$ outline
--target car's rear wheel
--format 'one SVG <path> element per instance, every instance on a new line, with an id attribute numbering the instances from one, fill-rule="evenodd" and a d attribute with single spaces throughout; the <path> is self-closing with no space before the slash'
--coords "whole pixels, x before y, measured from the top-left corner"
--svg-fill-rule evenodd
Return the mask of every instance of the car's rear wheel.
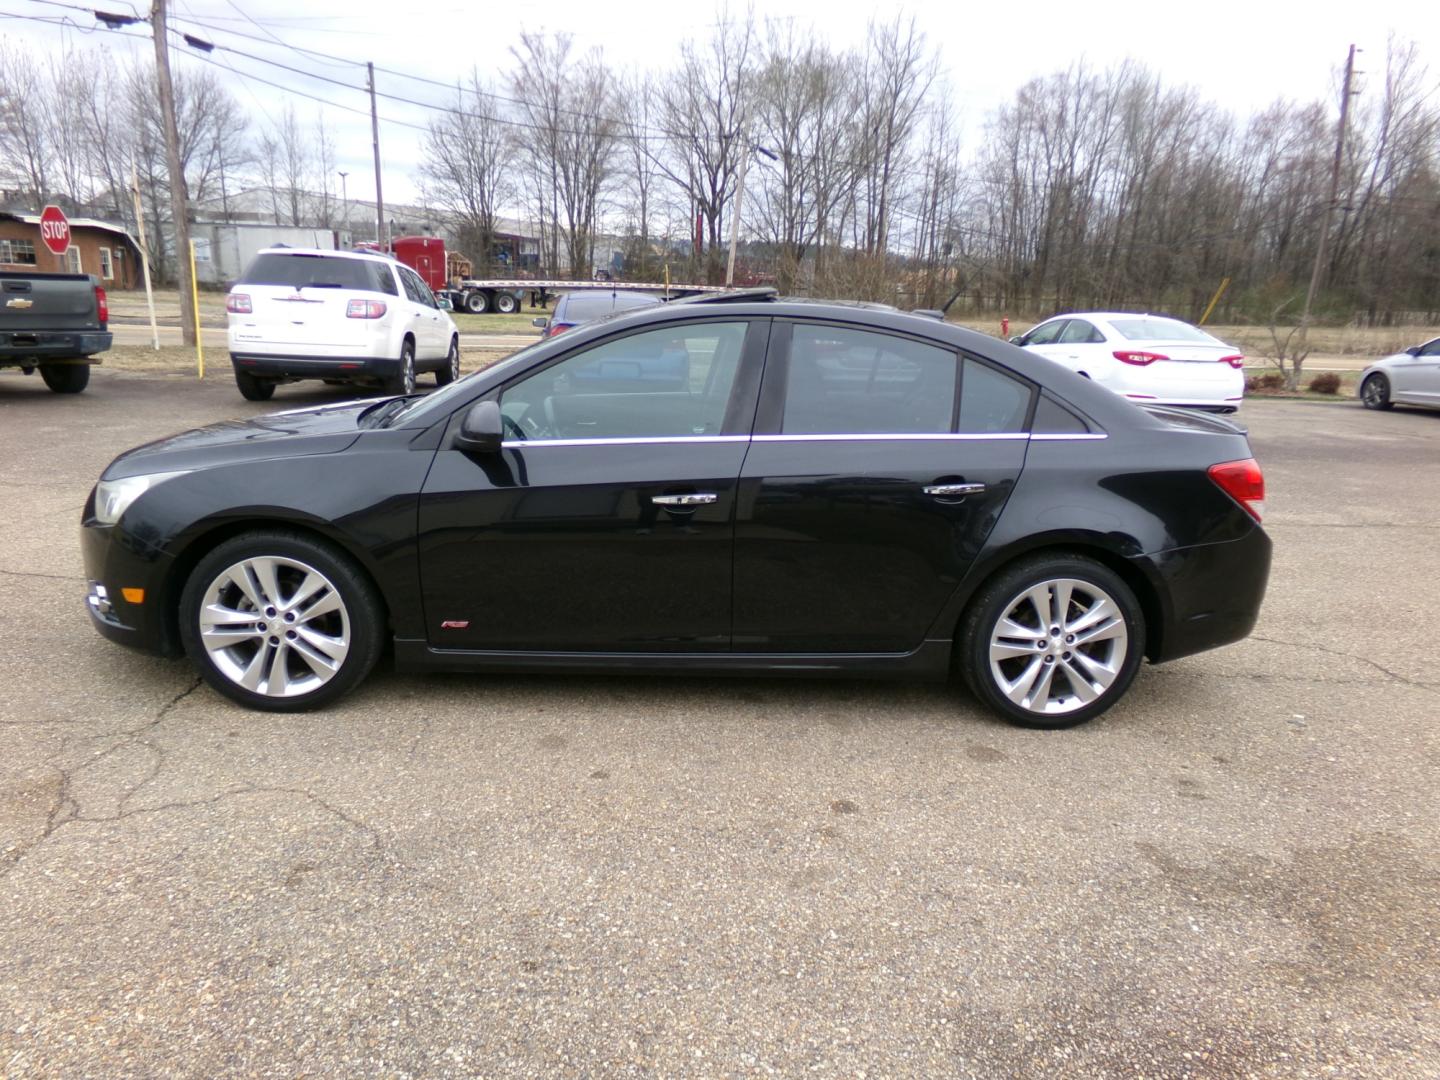
<path id="1" fill-rule="evenodd" d="M 473 314 L 483 314 L 489 309 L 487 294 L 482 291 L 473 291 L 466 296 L 465 303 L 466 310 Z"/>
<path id="2" fill-rule="evenodd" d="M 415 393 L 416 383 L 415 358 L 415 346 L 413 341 L 407 338 L 402 345 L 400 360 L 395 374 L 385 380 L 385 392 L 396 395 L 407 395 Z"/>
<path id="3" fill-rule="evenodd" d="M 238 388 L 243 397 L 248 401 L 259 402 L 270 400 L 274 394 L 276 383 L 272 380 L 261 379 L 248 373 L 236 370 L 235 379 Z"/>
<path id="4" fill-rule="evenodd" d="M 212 688 L 244 706 L 270 711 L 299 711 L 327 704 L 350 690 L 369 673 L 380 653 L 385 622 L 382 605 L 373 586 L 347 556 L 325 543 L 299 533 L 268 531 L 245 534 L 223 543 L 201 559 L 185 584 L 181 600 L 181 636 L 187 652 Z"/>
<path id="5" fill-rule="evenodd" d="M 512 314 L 518 311 L 520 306 L 518 298 L 510 293 L 501 292 L 496 294 L 494 303 L 496 311 L 503 314 Z"/>
<path id="6" fill-rule="evenodd" d="M 445 386 L 459 378 L 460 372 L 460 357 L 458 337 L 452 337 L 449 350 L 443 367 L 436 370 L 435 379 L 437 386 Z"/>
<path id="7" fill-rule="evenodd" d="M 1391 390 L 1388 378 L 1384 374 L 1376 373 L 1367 377 L 1361 387 L 1361 399 L 1364 406 L 1369 409 L 1382 411 L 1392 409 Z"/>
<path id="8" fill-rule="evenodd" d="M 90 365 L 86 363 L 74 363 L 72 364 L 40 364 L 40 373 L 47 387 L 53 392 L 65 394 L 81 393 L 87 387 L 90 377 Z"/>
<path id="9" fill-rule="evenodd" d="M 1109 709 L 1129 688 L 1142 658 L 1145 629 L 1143 610 L 1129 586 L 1109 568 L 1083 556 L 1061 553 L 1024 560 L 1000 572 L 979 591 L 963 619 L 957 648 L 961 674 L 977 697 L 996 712 L 1021 725 L 1040 728 L 1061 728 L 1081 723 Z"/>

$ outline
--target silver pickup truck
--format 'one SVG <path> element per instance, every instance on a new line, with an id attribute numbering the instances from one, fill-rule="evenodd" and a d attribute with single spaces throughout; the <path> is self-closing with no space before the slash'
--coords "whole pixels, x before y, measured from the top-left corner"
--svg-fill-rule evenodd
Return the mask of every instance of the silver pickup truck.
<path id="1" fill-rule="evenodd" d="M 58 393 L 80 393 L 87 386 L 94 357 L 112 346 L 112 335 L 107 331 L 108 309 L 105 292 L 94 277 L 81 274 L 31 274 L 0 271 L 0 367 L 19 367 L 28 375 L 38 369 L 47 387 Z"/>

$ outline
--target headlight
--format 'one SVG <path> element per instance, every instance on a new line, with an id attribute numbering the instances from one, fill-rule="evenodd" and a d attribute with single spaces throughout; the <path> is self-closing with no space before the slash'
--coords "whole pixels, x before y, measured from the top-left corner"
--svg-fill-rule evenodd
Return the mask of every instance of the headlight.
<path id="1" fill-rule="evenodd" d="M 129 506 L 143 493 L 161 482 L 184 474 L 191 470 L 181 470 L 134 476 L 110 481 L 102 481 L 97 485 L 95 503 L 95 519 L 101 524 L 114 525 Z"/>

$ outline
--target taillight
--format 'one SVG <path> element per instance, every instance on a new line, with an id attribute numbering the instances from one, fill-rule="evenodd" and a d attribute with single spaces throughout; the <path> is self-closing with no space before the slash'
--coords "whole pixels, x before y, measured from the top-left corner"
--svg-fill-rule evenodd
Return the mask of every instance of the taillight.
<path id="1" fill-rule="evenodd" d="M 1220 362 L 1228 363 L 1232 368 L 1239 369 L 1243 368 L 1246 357 L 1242 354 L 1232 354 L 1220 357 Z"/>
<path id="2" fill-rule="evenodd" d="M 227 295 L 226 306 L 227 312 L 241 314 L 250 314 L 253 310 L 250 295 L 232 293 Z"/>
<path id="3" fill-rule="evenodd" d="M 1157 361 L 1169 360 L 1167 355 L 1146 351 L 1118 350 L 1113 352 L 1114 358 L 1128 364 L 1136 366 L 1145 366 Z"/>
<path id="4" fill-rule="evenodd" d="M 1263 474 L 1257 461 L 1252 458 L 1217 464 L 1210 467 L 1207 474 L 1227 494 L 1251 514 L 1257 522 L 1261 521 L 1264 510 L 1265 489 Z"/>
<path id="5" fill-rule="evenodd" d="M 547 331 L 547 336 L 556 336 L 573 327 L 574 324 L 560 323 L 553 323 Z"/>
<path id="6" fill-rule="evenodd" d="M 99 322 L 103 329 L 108 323 L 108 299 L 104 288 L 97 285 L 94 289 Z"/>
<path id="7" fill-rule="evenodd" d="M 380 301 L 360 299 L 352 299 L 347 302 L 346 317 L 360 319 L 378 319 L 383 317 L 387 310 L 386 304 Z"/>

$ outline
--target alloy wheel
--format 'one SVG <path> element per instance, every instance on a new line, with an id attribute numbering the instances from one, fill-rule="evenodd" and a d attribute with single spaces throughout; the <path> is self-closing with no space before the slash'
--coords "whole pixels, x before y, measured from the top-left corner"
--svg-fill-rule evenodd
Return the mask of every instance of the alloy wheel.
<path id="1" fill-rule="evenodd" d="M 313 692 L 330 681 L 340 670 L 351 648 L 350 616 L 342 596 L 328 577 L 298 559 L 275 556 L 258 556 L 241 560 L 219 573 L 207 586 L 198 614 L 199 638 L 215 668 L 238 687 L 268 697 L 295 697 Z"/>
<path id="2" fill-rule="evenodd" d="M 1017 707 L 1038 715 L 1058 716 L 1084 708 L 1105 696 L 1122 671 L 1130 644 L 1124 613 L 1113 597 L 1093 583 L 1073 578 L 1056 578 L 1027 587 L 1007 603 L 992 630 L 988 650 L 991 673 L 999 690 Z"/>

